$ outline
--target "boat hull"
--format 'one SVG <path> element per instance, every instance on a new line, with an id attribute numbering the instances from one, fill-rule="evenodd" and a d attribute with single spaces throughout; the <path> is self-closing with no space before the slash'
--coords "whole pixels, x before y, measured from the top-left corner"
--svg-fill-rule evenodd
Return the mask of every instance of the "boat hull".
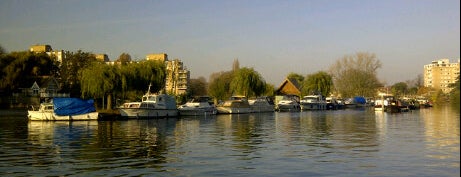
<path id="1" fill-rule="evenodd" d="M 301 105 L 300 103 L 301 109 L 302 110 L 326 110 L 327 106 L 326 108 L 326 103 L 302 103 Z"/>
<path id="2" fill-rule="evenodd" d="M 28 119 L 32 121 L 74 121 L 93 120 L 98 120 L 99 114 L 98 112 L 92 112 L 83 114 L 73 115 L 68 115 L 64 116 L 56 115 L 56 114 L 52 112 L 38 111 L 28 111 Z"/>
<path id="3" fill-rule="evenodd" d="M 200 116 L 215 115 L 217 114 L 217 110 L 213 108 L 211 109 L 180 109 L 179 111 L 179 115 L 184 116 Z"/>
<path id="4" fill-rule="evenodd" d="M 238 114 L 251 113 L 252 111 L 250 107 L 217 107 L 217 110 L 219 114 Z"/>
<path id="5" fill-rule="evenodd" d="M 130 118 L 155 118 L 170 117 L 174 117 L 178 116 L 178 110 L 176 109 L 157 109 L 139 108 L 121 108 L 119 109 L 121 116 L 121 117 Z"/>
<path id="6" fill-rule="evenodd" d="M 277 105 L 277 106 L 276 110 L 280 112 L 295 112 L 300 111 L 300 106 L 295 104 L 281 104 Z"/>

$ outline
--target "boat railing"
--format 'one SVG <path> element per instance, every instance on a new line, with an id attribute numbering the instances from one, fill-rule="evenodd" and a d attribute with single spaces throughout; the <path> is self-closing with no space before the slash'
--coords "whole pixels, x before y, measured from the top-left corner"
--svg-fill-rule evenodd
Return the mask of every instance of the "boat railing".
<path id="1" fill-rule="evenodd" d="M 31 111 L 38 111 L 40 107 L 41 106 L 34 105 L 36 106 L 32 105 L 29 105 L 29 106 L 28 110 Z"/>

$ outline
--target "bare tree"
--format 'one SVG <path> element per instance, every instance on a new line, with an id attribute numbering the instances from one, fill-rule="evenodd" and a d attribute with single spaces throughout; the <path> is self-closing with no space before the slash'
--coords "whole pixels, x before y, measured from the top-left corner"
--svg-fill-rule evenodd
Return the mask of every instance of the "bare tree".
<path id="1" fill-rule="evenodd" d="M 374 96 L 376 93 L 376 89 L 382 85 L 377 78 L 377 70 L 382 66 L 381 62 L 377 59 L 375 54 L 369 53 L 359 52 L 353 55 L 346 55 L 340 59 L 334 64 L 330 67 L 329 72 L 333 79 L 334 84 L 336 91 L 344 97 L 363 96 Z"/>

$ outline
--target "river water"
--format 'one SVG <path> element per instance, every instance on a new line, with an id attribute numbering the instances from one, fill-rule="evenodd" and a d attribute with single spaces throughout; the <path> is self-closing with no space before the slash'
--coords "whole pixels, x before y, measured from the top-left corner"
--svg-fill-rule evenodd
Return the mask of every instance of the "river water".
<path id="1" fill-rule="evenodd" d="M 442 176 L 460 176 L 460 119 L 459 108 L 443 107 L 435 108 L 417 110 L 405 113 L 378 113 L 371 110 L 346 110 L 299 112 L 295 113 L 281 112 L 258 114 L 223 115 L 201 117 L 184 117 L 149 120 L 93 121 L 61 122 L 29 122 L 24 115 L 7 115 L 4 110 L 0 118 L 0 176 L 275 176 Z"/>

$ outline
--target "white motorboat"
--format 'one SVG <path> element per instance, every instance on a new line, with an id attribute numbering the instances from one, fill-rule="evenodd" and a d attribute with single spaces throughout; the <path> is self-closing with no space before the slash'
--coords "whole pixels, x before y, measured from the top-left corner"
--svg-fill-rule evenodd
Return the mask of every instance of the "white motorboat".
<path id="1" fill-rule="evenodd" d="M 334 110 L 343 109 L 344 107 L 344 105 L 340 102 L 341 101 L 337 99 L 334 97 L 326 97 L 325 102 L 326 100 L 326 109 L 329 110 Z"/>
<path id="2" fill-rule="evenodd" d="M 197 97 L 178 107 L 179 113 L 182 116 L 200 116 L 213 115 L 217 114 L 217 110 L 212 101 L 210 97 L 206 96 L 200 96 L 202 97 Z"/>
<path id="3" fill-rule="evenodd" d="M 300 111 L 300 105 L 298 101 L 295 99 L 298 97 L 290 95 L 284 95 L 281 100 L 277 102 L 277 104 L 275 110 L 279 111 L 280 112 L 287 112 L 285 111 L 291 112 Z"/>
<path id="4" fill-rule="evenodd" d="M 326 110 L 327 106 L 327 104 L 323 96 L 319 94 L 315 94 L 317 95 L 309 95 L 305 96 L 300 100 L 300 104 L 301 110 Z"/>
<path id="5" fill-rule="evenodd" d="M 259 98 L 249 100 L 249 104 L 251 108 L 252 112 L 274 112 L 275 106 L 272 100 L 268 97 L 257 97 Z"/>
<path id="6" fill-rule="evenodd" d="M 230 99 L 225 101 L 217 106 L 217 109 L 218 113 L 223 114 L 235 114 L 248 113 L 252 112 L 251 108 L 247 99 L 243 96 L 232 96 Z"/>
<path id="7" fill-rule="evenodd" d="M 176 104 L 176 100 L 172 96 L 165 94 L 156 94 L 150 93 L 150 85 L 149 89 L 146 94 L 142 96 L 142 102 L 132 102 L 124 103 L 119 109 L 121 117 L 128 118 L 152 118 L 169 117 L 173 117 L 178 116 L 178 110 Z"/>
<path id="8" fill-rule="evenodd" d="M 89 120 L 97 120 L 100 114 L 96 110 L 94 106 L 94 100 L 84 100 L 77 98 L 54 98 L 52 102 L 41 103 L 39 107 L 37 108 L 32 107 L 31 110 L 28 110 L 28 119 L 32 121 L 66 121 Z"/>

